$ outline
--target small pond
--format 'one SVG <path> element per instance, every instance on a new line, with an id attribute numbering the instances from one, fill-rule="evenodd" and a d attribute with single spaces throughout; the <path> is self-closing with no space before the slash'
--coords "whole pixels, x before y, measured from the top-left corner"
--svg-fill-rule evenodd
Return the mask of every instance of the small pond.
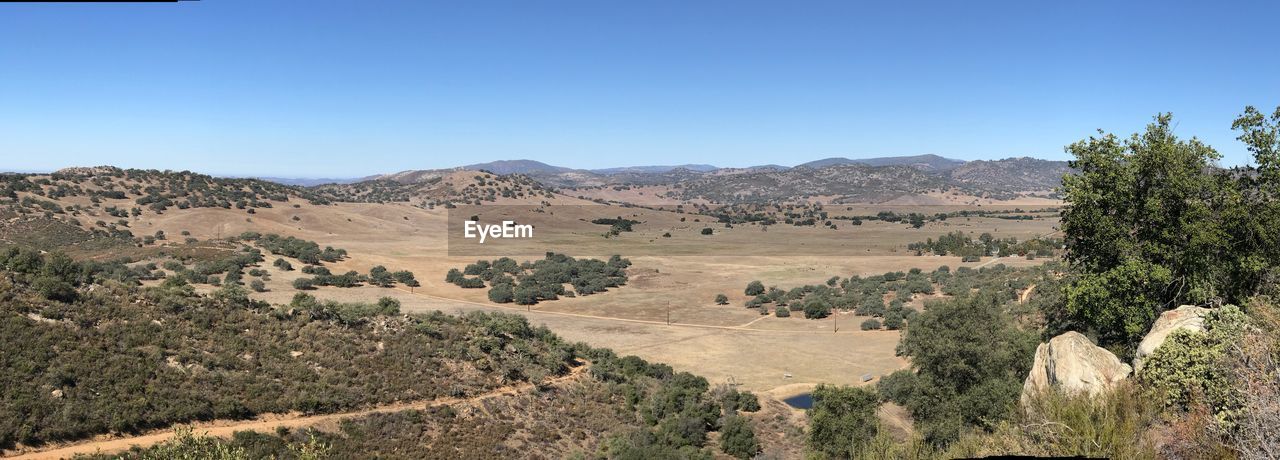
<path id="1" fill-rule="evenodd" d="M 783 402 L 784 402 L 792 407 L 799 409 L 810 409 L 813 405 L 812 393 L 804 393 L 798 395 L 792 396 L 784 399 Z"/>

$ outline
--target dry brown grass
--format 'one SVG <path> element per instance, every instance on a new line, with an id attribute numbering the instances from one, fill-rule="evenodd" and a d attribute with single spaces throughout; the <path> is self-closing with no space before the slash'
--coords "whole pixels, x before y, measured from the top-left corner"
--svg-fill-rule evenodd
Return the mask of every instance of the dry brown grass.
<path id="1" fill-rule="evenodd" d="M 606 257 L 617 252 L 633 260 L 630 284 L 603 294 L 540 303 L 525 313 L 536 324 L 545 324 L 563 337 L 673 365 L 676 369 L 701 374 L 717 384 L 734 378 L 749 390 L 765 390 L 795 382 L 854 384 L 861 374 L 884 375 L 905 365 L 894 353 L 898 331 L 856 331 L 861 319 L 847 313 L 820 321 L 767 316 L 742 307 L 744 286 L 753 279 L 784 287 L 825 282 L 830 276 L 868 275 L 917 268 L 976 266 L 959 262 L 959 258 L 908 255 L 904 245 L 956 230 L 1024 238 L 1052 231 L 1053 220 L 1015 221 L 990 218 L 962 218 L 928 224 L 921 230 L 906 230 L 904 225 L 872 221 L 860 227 L 844 225 L 838 230 L 778 225 L 766 232 L 750 226 L 719 230 L 713 242 L 698 249 L 711 256 L 629 256 L 662 233 L 682 225 L 691 229 L 668 240 L 698 243 L 691 220 L 707 217 L 680 214 L 627 207 L 620 215 L 638 214 L 645 223 L 620 238 L 591 240 L 570 254 L 577 257 Z M 204 208 L 146 215 L 132 223 L 136 234 L 150 234 L 159 229 L 176 236 L 185 229 L 201 239 L 229 237 L 247 231 L 290 235 L 349 250 L 350 259 L 330 265 L 333 271 L 355 270 L 365 272 L 374 265 L 413 271 L 423 285 L 410 292 L 376 287 L 322 288 L 313 293 L 323 299 L 366 301 L 384 295 L 400 298 L 406 311 L 512 310 L 487 302 L 485 289 L 462 289 L 443 281 L 444 273 L 479 257 L 448 257 L 445 209 L 428 210 L 400 204 L 342 204 L 330 206 L 279 206 L 248 215 L 242 211 Z M 296 291 L 289 286 L 300 272 L 283 272 L 263 264 L 272 277 L 267 292 L 258 296 L 273 302 L 287 303 Z M 565 210 L 540 223 L 601 232 L 606 228 L 585 221 Z M 809 255 L 755 256 L 747 248 L 766 243 L 805 249 Z M 716 306 L 712 300 L 718 292 L 730 296 L 730 306 Z M 998 262 L 1030 266 L 1041 262 L 1010 258 Z M 831 333 L 835 321 L 841 324 L 840 333 Z M 678 325 L 667 326 L 668 303 L 671 321 Z"/>

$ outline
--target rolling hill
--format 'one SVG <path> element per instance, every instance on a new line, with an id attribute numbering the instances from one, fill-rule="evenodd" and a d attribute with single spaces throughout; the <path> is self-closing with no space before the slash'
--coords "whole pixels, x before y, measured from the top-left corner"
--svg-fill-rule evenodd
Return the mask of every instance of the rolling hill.
<path id="1" fill-rule="evenodd" d="M 966 161 L 946 158 L 937 155 L 927 154 L 927 155 L 892 157 L 883 157 L 859 159 L 853 159 L 836 157 L 804 163 L 796 166 L 816 169 L 829 166 L 848 164 L 860 164 L 872 166 L 909 166 L 925 171 L 947 171 L 963 165 Z"/>
<path id="2" fill-rule="evenodd" d="M 1049 197 L 1060 183 L 1062 175 L 1070 171 L 1066 162 L 1023 158 L 968 162 L 932 155 L 858 159 L 831 158 L 803 163 L 792 168 L 774 165 L 745 168 L 718 168 L 710 165 L 642 166 L 591 170 L 566 168 L 529 160 L 518 160 L 486 163 L 447 169 L 405 171 L 368 178 L 410 184 L 436 181 L 457 171 L 482 170 L 500 174 L 518 174 L 551 189 L 581 189 L 605 187 L 658 186 L 673 189 L 664 192 L 668 198 L 685 200 L 702 199 L 714 202 L 729 203 L 745 200 L 796 200 L 808 197 L 834 197 L 841 202 L 880 202 L 926 193 L 953 192 L 994 199 L 1008 199 L 1027 194 Z"/>

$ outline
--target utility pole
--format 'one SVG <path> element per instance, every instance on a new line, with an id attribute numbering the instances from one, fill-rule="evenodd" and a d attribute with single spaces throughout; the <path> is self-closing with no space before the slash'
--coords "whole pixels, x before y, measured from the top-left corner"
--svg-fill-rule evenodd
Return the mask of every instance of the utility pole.
<path id="1" fill-rule="evenodd" d="M 833 310 L 833 333 L 838 333 L 838 314 L 839 314 L 838 310 Z"/>
<path id="2" fill-rule="evenodd" d="M 668 300 L 666 304 L 666 322 L 669 327 L 671 323 L 670 318 L 670 301 Z"/>

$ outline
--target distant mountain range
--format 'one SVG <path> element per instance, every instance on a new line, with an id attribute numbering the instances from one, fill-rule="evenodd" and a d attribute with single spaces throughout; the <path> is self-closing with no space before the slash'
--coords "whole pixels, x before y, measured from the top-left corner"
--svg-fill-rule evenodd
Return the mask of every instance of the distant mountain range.
<path id="1" fill-rule="evenodd" d="M 926 171 L 947 171 L 967 163 L 962 160 L 951 159 L 931 154 L 926 155 L 893 157 L 883 157 L 860 159 L 852 159 L 839 157 L 823 159 L 797 165 L 796 168 L 805 167 L 815 169 L 830 166 L 852 164 L 861 164 L 871 166 L 907 166 Z"/>
<path id="2" fill-rule="evenodd" d="M 309 187 L 327 184 L 347 184 L 361 181 L 363 179 L 357 178 L 291 178 L 269 177 L 255 177 L 253 178 L 286 185 L 292 185 L 296 186 Z"/>
<path id="3" fill-rule="evenodd" d="M 453 169 L 476 170 L 484 170 L 499 174 L 522 174 L 531 176 L 563 173 L 575 171 L 607 176 L 635 174 L 663 174 L 681 170 L 702 173 L 724 170 L 772 170 L 779 171 L 793 168 L 774 164 L 754 166 L 743 168 L 723 168 L 707 164 L 662 165 L 620 167 L 597 169 L 576 169 L 551 165 L 533 160 L 504 160 L 485 163 L 472 164 Z M 840 157 L 827 158 L 800 164 L 793 167 L 816 169 L 836 165 L 859 164 L 871 166 L 908 166 L 927 171 L 947 171 L 965 164 L 964 160 L 951 159 L 931 154 L 926 155 L 853 159 Z"/>
<path id="4" fill-rule="evenodd" d="M 264 179 L 290 185 L 308 186 L 379 181 L 407 184 L 434 182 L 460 171 L 487 171 L 494 174 L 523 176 L 546 186 L 563 189 L 630 186 L 668 186 L 683 199 L 703 198 L 719 202 L 730 202 L 747 199 L 780 199 L 810 196 L 833 196 L 854 201 L 881 201 L 900 196 L 936 193 L 952 190 L 977 196 L 1008 197 L 1031 193 L 1046 196 L 1059 186 L 1063 176 L 1071 171 L 1066 161 L 1044 160 L 1026 157 L 995 160 L 964 161 L 930 154 L 926 155 L 853 159 L 847 158 L 828 158 L 804 163 L 791 167 L 770 164 L 743 168 L 722 168 L 705 164 L 635 166 L 597 169 L 578 169 L 552 165 L 533 160 L 505 160 L 443 169 L 411 170 L 356 179 Z"/>
<path id="5" fill-rule="evenodd" d="M 794 168 L 775 164 L 760 165 L 742 168 L 723 168 L 708 164 L 652 165 L 588 169 L 578 169 L 552 165 L 534 160 L 521 159 L 517 160 L 502 160 L 434 170 L 413 170 L 356 178 L 303 178 L 259 177 L 261 179 L 288 185 L 311 186 L 334 183 L 343 184 L 375 179 L 384 179 L 410 182 L 437 177 L 448 172 L 462 170 L 487 171 L 501 175 L 518 174 L 533 176 L 552 176 L 570 173 L 577 176 L 623 176 L 622 179 L 638 179 L 642 182 L 649 182 L 642 178 L 627 176 L 661 175 L 681 172 L 704 173 L 720 171 L 781 171 Z M 861 158 L 857 159 L 834 157 L 799 164 L 793 167 L 815 169 L 838 165 L 859 164 L 871 166 L 908 166 L 925 171 L 949 171 L 967 163 L 963 160 L 952 159 L 932 154 L 911 156 Z"/>

